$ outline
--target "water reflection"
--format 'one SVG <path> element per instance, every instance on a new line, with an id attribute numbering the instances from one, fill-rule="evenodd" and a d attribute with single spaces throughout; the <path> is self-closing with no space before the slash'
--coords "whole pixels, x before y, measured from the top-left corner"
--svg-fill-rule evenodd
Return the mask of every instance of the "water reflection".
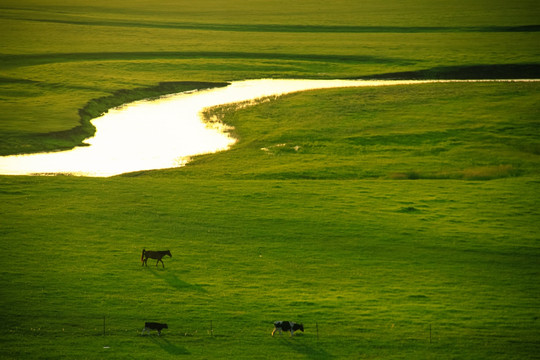
<path id="1" fill-rule="evenodd" d="M 276 80 L 265 79 L 234 82 L 226 87 L 194 92 L 171 95 L 158 100 L 134 102 L 110 111 L 101 117 L 91 121 L 97 130 L 95 136 L 84 141 L 91 146 L 75 148 L 69 151 L 0 157 L 0 174 L 21 175 L 44 174 L 67 174 L 83 176 L 110 176 L 133 171 L 178 167 L 183 165 L 194 155 L 226 150 L 235 142 L 234 138 L 214 127 L 208 127 L 202 122 L 201 113 L 204 108 L 304 90 L 336 87 L 373 86 L 418 83 L 429 81 L 371 81 L 349 80 Z"/>

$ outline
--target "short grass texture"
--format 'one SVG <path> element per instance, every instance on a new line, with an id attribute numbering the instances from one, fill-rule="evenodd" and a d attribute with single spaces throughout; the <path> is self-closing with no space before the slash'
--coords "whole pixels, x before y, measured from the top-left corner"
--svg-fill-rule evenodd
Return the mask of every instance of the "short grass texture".
<path id="1" fill-rule="evenodd" d="M 540 287 L 538 282 L 540 253 L 538 245 L 538 155 L 533 145 L 539 138 L 530 128 L 537 118 L 536 84 L 442 84 L 368 89 L 328 90 L 289 95 L 279 100 L 222 114 L 224 121 L 234 124 L 241 142 L 230 151 L 198 158 L 186 168 L 133 174 L 105 179 L 62 177 L 2 177 L 2 249 L 6 257 L 1 271 L 3 320 L 3 358 L 136 358 L 185 356 L 191 358 L 273 358 L 276 353 L 299 359 L 366 358 L 374 359 L 531 358 L 538 354 Z M 270 337 L 274 319 L 302 321 L 307 332 L 294 337 Z M 141 248 L 171 250 L 173 258 L 165 258 L 165 267 L 140 267 Z M 139 336 L 145 321 L 163 321 L 170 326 L 162 335 Z M 315 96 L 320 105 L 316 112 L 308 111 Z M 452 115 L 467 108 L 470 117 Z M 295 118 L 276 124 L 287 113 Z M 506 103 L 494 108 L 494 98 Z"/>
<path id="2" fill-rule="evenodd" d="M 539 139 L 538 83 L 488 83 L 484 84 L 441 84 L 365 89 L 337 89 L 294 94 L 252 107 L 211 109 L 206 116 L 232 124 L 239 141 L 230 151 L 198 157 L 187 167 L 102 178 L 0 176 L 0 249 L 3 260 L 0 270 L 1 359 L 270 359 L 529 359 L 540 354 Z M 0 155 L 73 147 L 92 132 L 87 119 L 121 102 L 197 87 L 218 86 L 229 80 L 268 77 L 346 78 L 408 76 L 481 76 L 538 77 L 539 11 L 537 1 L 428 0 L 392 1 L 227 1 L 21 0 L 3 0 L 0 9 Z M 306 332 L 292 338 L 270 336 L 273 320 L 303 321 Z M 140 267 L 141 249 L 170 249 L 173 257 L 164 259 L 165 267 Z M 167 322 L 163 335 L 140 336 L 145 321 Z"/>
<path id="3" fill-rule="evenodd" d="M 534 67 L 535 76 L 539 77 L 540 8 L 535 0 L 506 1 L 460 0 L 435 1 L 419 0 L 398 1 L 304 0 L 297 2 L 277 0 L 226 0 L 170 1 L 94 0 L 90 6 L 87 0 L 2 0 L 0 10 L 0 155 L 63 148 L 79 144 L 82 138 L 71 133 L 58 133 L 79 126 L 80 119 L 78 111 L 93 99 L 111 95 L 120 90 L 150 87 L 165 81 L 226 81 L 259 78 L 355 78 L 390 73 L 425 70 L 442 67 L 501 66 Z M 487 77 L 477 69 L 471 76 Z M 518 73 L 510 77 L 531 76 L 531 73 Z M 83 129 L 87 136 L 93 133 L 88 129 Z"/>

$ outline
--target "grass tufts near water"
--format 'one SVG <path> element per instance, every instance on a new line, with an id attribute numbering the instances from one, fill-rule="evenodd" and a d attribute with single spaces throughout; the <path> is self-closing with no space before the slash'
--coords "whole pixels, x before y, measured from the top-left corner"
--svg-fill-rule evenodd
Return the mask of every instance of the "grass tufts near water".
<path id="1" fill-rule="evenodd" d="M 117 90 L 113 94 L 90 100 L 88 103 L 78 110 L 79 120 L 79 124 L 71 129 L 38 134 L 20 136 L 15 136 L 12 134 L 7 134 L 6 138 L 0 147 L 0 154 L 5 155 L 17 154 L 22 152 L 27 153 L 70 149 L 76 146 L 86 146 L 81 142 L 85 139 L 93 136 L 95 132 L 95 128 L 90 121 L 104 114 L 109 110 L 127 103 L 145 99 L 151 100 L 164 95 L 189 91 L 193 91 L 202 90 L 208 88 L 226 86 L 228 83 L 190 82 L 163 82 L 153 86 L 128 90 Z"/>
<path id="2" fill-rule="evenodd" d="M 535 134 L 539 112 L 536 103 L 537 83 L 443 83 L 375 88 L 334 89 L 292 94 L 279 99 L 240 109 L 235 106 L 208 109 L 206 118 L 218 119 L 233 127 L 233 135 L 240 140 L 230 151 L 210 156 L 197 157 L 186 169 L 171 172 L 183 177 L 200 176 L 267 179 L 408 179 L 444 179 L 485 180 L 538 174 L 537 155 L 534 150 L 540 140 Z"/>

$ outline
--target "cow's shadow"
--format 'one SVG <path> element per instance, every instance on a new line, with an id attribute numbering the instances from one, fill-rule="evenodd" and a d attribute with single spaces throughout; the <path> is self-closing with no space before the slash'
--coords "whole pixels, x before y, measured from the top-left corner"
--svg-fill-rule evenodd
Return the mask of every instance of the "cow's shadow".
<path id="1" fill-rule="evenodd" d="M 206 293 L 208 291 L 200 285 L 195 284 L 191 284 L 180 279 L 174 274 L 167 271 L 162 271 L 149 268 L 149 270 L 153 275 L 162 280 L 163 280 L 172 287 L 178 290 L 185 291 L 185 290 L 202 292 Z"/>
<path id="2" fill-rule="evenodd" d="M 334 356 L 318 345 L 313 346 L 308 344 L 301 340 L 293 340 L 289 338 L 282 338 L 281 342 L 292 350 L 296 352 L 305 356 L 310 359 L 330 359 L 334 358 Z"/>
<path id="3" fill-rule="evenodd" d="M 175 355 L 190 355 L 190 353 L 185 347 L 174 344 L 162 336 L 158 337 L 159 336 L 149 336 L 150 340 L 157 345 L 170 354 Z"/>

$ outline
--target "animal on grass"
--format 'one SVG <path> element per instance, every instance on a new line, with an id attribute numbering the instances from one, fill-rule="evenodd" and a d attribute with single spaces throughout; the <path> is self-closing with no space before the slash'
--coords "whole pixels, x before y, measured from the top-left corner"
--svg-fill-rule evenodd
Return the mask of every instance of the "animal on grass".
<path id="1" fill-rule="evenodd" d="M 156 330 L 158 332 L 158 336 L 162 335 L 161 334 L 161 330 L 164 329 L 168 329 L 168 325 L 163 323 L 151 322 L 145 322 L 145 325 L 142 331 L 141 335 L 143 335 L 145 332 L 146 331 Z"/>
<path id="2" fill-rule="evenodd" d="M 156 265 L 157 268 L 158 263 L 161 262 L 164 269 L 164 264 L 162 260 L 162 259 L 166 254 L 170 257 L 172 257 L 170 250 L 160 251 L 147 251 L 143 248 L 141 258 L 142 266 L 146 265 L 147 267 L 147 262 L 148 258 L 155 259 L 157 260 Z"/>
<path id="3" fill-rule="evenodd" d="M 298 324 L 294 322 L 290 321 L 277 321 L 275 322 L 274 323 L 274 330 L 272 331 L 272 335 L 273 337 L 276 331 L 278 331 L 282 336 L 282 331 L 288 331 L 290 332 L 290 336 L 293 336 L 295 331 L 301 330 L 300 331 L 304 332 L 304 329 L 303 324 Z"/>

